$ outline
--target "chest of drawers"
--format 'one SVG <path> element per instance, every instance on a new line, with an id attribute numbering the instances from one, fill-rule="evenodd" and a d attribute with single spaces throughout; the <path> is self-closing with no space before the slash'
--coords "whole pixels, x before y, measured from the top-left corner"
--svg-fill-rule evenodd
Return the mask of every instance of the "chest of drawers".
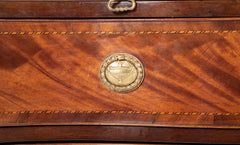
<path id="1" fill-rule="evenodd" d="M 0 143 L 39 141 L 90 141 L 177 143 L 240 143 L 240 62 L 240 17 L 240 1 L 137 1 L 133 10 L 122 12 L 112 12 L 119 7 L 131 8 L 132 4 L 126 1 L 115 4 L 114 0 L 108 7 L 108 1 L 102 0 L 96 1 L 78 0 L 46 1 L 42 0 L 30 1 L 19 1 L 5 0 L 0 2 L 0 69 Z"/>

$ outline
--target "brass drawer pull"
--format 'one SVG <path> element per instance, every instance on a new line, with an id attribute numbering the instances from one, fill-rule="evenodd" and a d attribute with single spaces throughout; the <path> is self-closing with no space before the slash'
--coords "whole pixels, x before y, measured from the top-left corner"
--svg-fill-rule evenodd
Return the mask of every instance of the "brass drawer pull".
<path id="1" fill-rule="evenodd" d="M 144 77 L 144 69 L 142 64 L 139 59 L 138 60 L 135 56 L 125 53 L 116 53 L 107 57 L 103 62 L 100 68 L 100 78 L 104 85 L 111 90 L 115 91 L 116 92 L 124 93 L 129 92 L 134 90 L 141 85 L 142 82 Z"/>
<path id="2" fill-rule="evenodd" d="M 108 8 L 110 11 L 117 12 L 130 11 L 135 9 L 136 5 L 136 4 L 135 0 L 126 0 L 129 1 L 133 4 L 132 5 L 131 7 L 127 7 L 113 8 L 111 4 L 114 2 L 118 2 L 121 0 L 109 0 L 108 4 Z"/>

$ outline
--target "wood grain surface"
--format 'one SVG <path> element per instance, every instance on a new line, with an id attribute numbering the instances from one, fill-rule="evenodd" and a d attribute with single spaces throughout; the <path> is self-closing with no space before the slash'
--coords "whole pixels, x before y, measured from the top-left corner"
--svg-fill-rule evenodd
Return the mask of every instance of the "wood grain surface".
<path id="1" fill-rule="evenodd" d="M 61 111 L 69 111 L 73 113 L 84 113 L 83 110 L 93 114 L 99 113 L 110 115 L 115 113 L 131 115 L 140 114 L 150 114 L 150 123 L 158 121 L 151 115 L 184 116 L 193 118 L 194 124 L 220 124 L 221 120 L 225 125 L 232 124 L 239 125 L 240 80 L 239 47 L 239 19 L 224 20 L 192 19 L 192 21 L 176 20 L 134 21 L 130 22 L 110 21 L 48 21 L 0 21 L 0 75 L 1 114 L 17 115 L 25 112 L 35 115 L 34 111 L 39 111 L 46 115 L 53 110 L 57 115 Z M 129 53 L 139 58 L 143 63 L 146 75 L 143 84 L 136 90 L 126 94 L 122 94 L 111 91 L 102 84 L 99 78 L 99 67 L 107 55 L 120 52 Z M 182 124 L 188 124 L 190 120 L 179 118 Z M 1 122 L 5 123 L 9 122 L 1 117 Z M 221 119 L 220 115 L 230 119 Z M 204 113 L 204 119 L 200 119 Z"/>
<path id="2" fill-rule="evenodd" d="M 154 142 L 167 143 L 196 143 L 227 144 L 239 144 L 240 140 L 240 129 L 222 129 L 184 128 L 168 128 L 164 127 L 160 128 L 152 127 L 148 127 L 116 126 L 37 126 L 27 127 L 23 126 L 21 127 L 1 128 L 0 131 L 1 135 L 0 140 L 3 143 L 12 142 L 10 143 L 19 142 L 25 142 L 34 141 L 36 142 L 44 140 L 45 141 L 90 141 L 111 141 L 117 142 L 121 141 L 131 143 L 137 142 L 148 143 Z"/>
<path id="3" fill-rule="evenodd" d="M 137 5 L 136 10 L 122 13 L 114 13 L 108 10 L 107 5 L 108 0 L 0 0 L 0 18 L 116 18 L 133 17 L 137 18 L 150 17 L 154 18 L 159 17 L 168 18 L 176 17 L 180 18 L 199 17 L 240 17 L 240 0 L 188 0 L 166 1 L 162 1 L 150 0 L 152 1 L 137 0 Z M 131 5 L 126 2 L 122 2 L 116 6 L 122 7 Z"/>
<path id="4" fill-rule="evenodd" d="M 240 109 L 239 103 L 240 99 L 240 51 L 239 47 L 240 27 L 240 19 L 236 18 L 224 19 L 164 19 L 142 20 L 4 20 L 0 20 L 0 131 L 6 136 L 1 136 L 0 142 L 46 140 L 59 140 L 65 134 L 67 139 L 73 140 L 78 139 L 105 139 L 101 134 L 92 134 L 88 137 L 84 136 L 84 132 L 89 126 L 79 132 L 78 129 L 85 125 L 92 125 L 99 131 L 105 127 L 107 132 L 116 131 L 112 126 L 122 126 L 115 137 L 107 139 L 115 141 L 119 141 L 122 136 L 122 141 L 151 141 L 162 142 L 221 143 L 239 143 Z M 99 68 L 105 57 L 114 53 L 129 53 L 140 59 L 144 66 L 145 72 L 145 78 L 141 86 L 133 92 L 122 94 L 111 91 L 102 84 L 99 77 Z M 147 137 L 141 140 L 141 136 L 127 137 L 124 133 L 129 127 L 131 132 L 143 132 Z M 194 132 L 190 136 L 180 137 L 181 132 Z M 171 137 L 167 136 L 175 132 L 171 127 L 180 130 Z M 76 134 L 81 133 L 78 137 L 69 131 L 74 129 Z M 55 135 L 56 130 L 55 125 L 59 126 L 59 132 Z M 31 134 L 34 129 L 36 133 L 31 140 Z M 158 138 L 160 134 L 166 134 L 163 138 Z M 47 126 L 42 129 L 34 126 Z M 24 129 L 25 134 L 21 133 L 20 129 Z M 199 138 L 199 128 L 202 135 Z M 169 127 L 166 131 L 163 127 Z M 14 131 L 15 137 L 11 136 Z M 49 137 L 49 133 L 54 134 Z M 192 140 L 198 137 L 196 141 Z"/>

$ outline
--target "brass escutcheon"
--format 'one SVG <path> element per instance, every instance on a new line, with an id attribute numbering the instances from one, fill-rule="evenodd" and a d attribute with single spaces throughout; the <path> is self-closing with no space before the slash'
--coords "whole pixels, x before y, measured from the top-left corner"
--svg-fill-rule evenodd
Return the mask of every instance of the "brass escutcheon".
<path id="1" fill-rule="evenodd" d="M 116 53 L 109 56 L 105 59 L 101 65 L 100 70 L 100 78 L 104 85 L 111 90 L 116 91 L 114 92 L 124 93 L 132 91 L 139 87 L 143 80 L 144 76 L 144 69 L 142 64 L 139 59 L 138 60 L 135 56 L 125 53 Z"/>

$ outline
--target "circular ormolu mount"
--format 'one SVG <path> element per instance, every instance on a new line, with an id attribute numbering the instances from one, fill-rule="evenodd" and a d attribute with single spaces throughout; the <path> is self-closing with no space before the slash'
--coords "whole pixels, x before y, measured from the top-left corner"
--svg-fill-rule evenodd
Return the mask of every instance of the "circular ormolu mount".
<path id="1" fill-rule="evenodd" d="M 138 60 L 135 56 L 125 53 L 116 53 L 107 57 L 103 62 L 100 68 L 100 78 L 104 85 L 111 90 L 116 91 L 114 92 L 124 93 L 132 91 L 139 87 L 143 80 L 144 76 L 144 69 L 142 64 L 139 59 Z"/>

